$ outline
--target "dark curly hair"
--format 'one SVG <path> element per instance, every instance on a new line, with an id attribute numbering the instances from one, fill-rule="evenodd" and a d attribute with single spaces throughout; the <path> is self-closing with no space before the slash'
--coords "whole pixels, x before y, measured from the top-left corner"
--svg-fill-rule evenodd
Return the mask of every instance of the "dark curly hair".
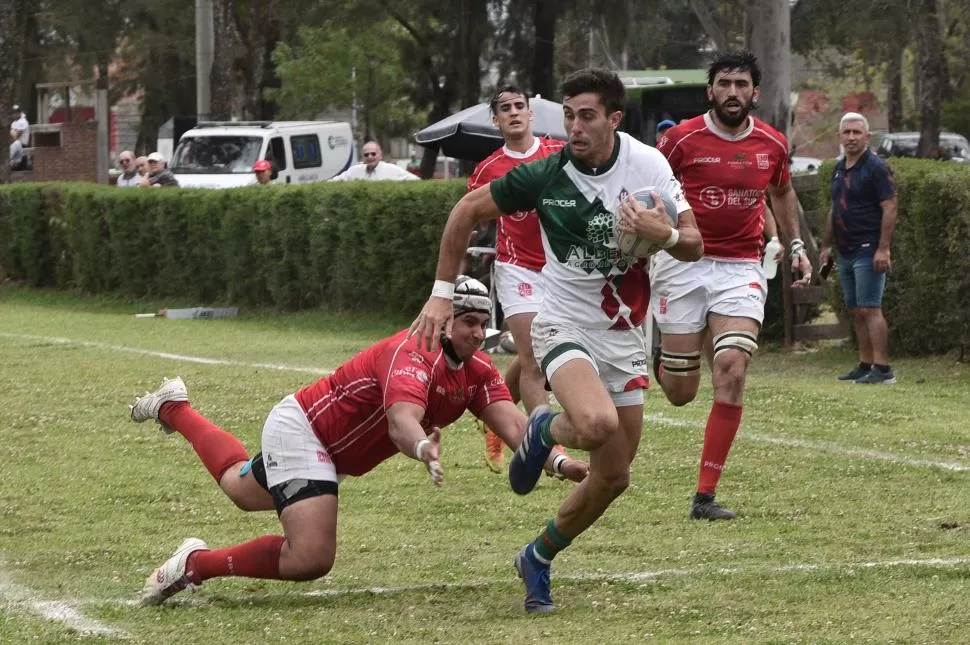
<path id="1" fill-rule="evenodd" d="M 713 86 L 716 75 L 720 72 L 731 70 L 747 71 L 751 74 L 753 86 L 760 87 L 761 71 L 756 56 L 749 51 L 741 51 L 739 52 L 719 52 L 708 68 L 708 85 Z"/>

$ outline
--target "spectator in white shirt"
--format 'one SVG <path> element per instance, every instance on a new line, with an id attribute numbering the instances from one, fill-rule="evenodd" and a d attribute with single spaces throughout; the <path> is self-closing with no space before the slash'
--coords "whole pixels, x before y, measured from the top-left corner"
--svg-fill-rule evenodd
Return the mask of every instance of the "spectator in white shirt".
<path id="1" fill-rule="evenodd" d="M 416 176 L 408 171 L 393 164 L 382 161 L 382 149 L 376 141 L 367 141 L 362 148 L 362 155 L 365 161 L 354 165 L 342 173 L 334 177 L 331 181 L 368 180 L 418 180 Z"/>
<path id="2" fill-rule="evenodd" d="M 10 162 L 9 161 L 11 170 L 16 170 L 20 169 L 24 158 L 23 147 L 19 140 L 20 139 L 14 139 L 9 146 Z"/>
<path id="3" fill-rule="evenodd" d="M 30 128 L 25 113 L 22 112 L 19 105 L 14 105 L 11 114 L 12 120 L 10 128 L 11 140 L 18 139 L 22 147 L 29 147 Z"/>

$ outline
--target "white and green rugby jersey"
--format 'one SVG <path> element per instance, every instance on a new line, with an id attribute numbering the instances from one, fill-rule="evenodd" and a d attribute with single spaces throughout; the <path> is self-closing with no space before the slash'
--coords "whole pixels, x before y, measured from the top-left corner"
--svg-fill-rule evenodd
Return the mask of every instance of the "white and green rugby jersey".
<path id="1" fill-rule="evenodd" d="M 638 326 L 644 319 L 650 294 L 645 260 L 621 256 L 616 239 L 617 212 L 621 201 L 631 193 L 648 186 L 655 186 L 659 193 L 667 192 L 677 206 L 678 214 L 690 208 L 666 158 L 658 151 L 623 133 L 614 136 L 614 153 L 605 165 L 595 169 L 572 157 L 568 147 L 545 158 L 515 167 L 505 176 L 491 182 L 491 194 L 499 208 L 506 213 L 534 209 L 538 211 L 546 263 L 542 271 L 546 284 L 540 314 L 543 319 L 571 324 L 588 329 L 628 329 Z"/>

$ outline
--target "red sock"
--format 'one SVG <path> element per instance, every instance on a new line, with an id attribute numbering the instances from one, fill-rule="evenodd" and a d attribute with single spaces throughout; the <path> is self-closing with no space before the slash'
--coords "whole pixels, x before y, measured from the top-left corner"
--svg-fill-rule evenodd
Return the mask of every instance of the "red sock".
<path id="1" fill-rule="evenodd" d="M 701 457 L 701 464 L 697 492 L 705 494 L 714 494 L 732 444 L 740 424 L 742 413 L 742 407 L 715 401 L 712 407 L 705 430 L 704 442 Z"/>
<path id="2" fill-rule="evenodd" d="M 192 408 L 188 402 L 165 402 L 159 410 L 159 419 L 188 440 L 210 474 L 219 482 L 224 474 L 233 464 L 250 459 L 247 451 L 239 440 L 212 423 Z"/>
<path id="3" fill-rule="evenodd" d="M 190 555 L 186 563 L 186 571 L 189 578 L 193 583 L 198 584 L 205 580 L 217 577 L 232 576 L 280 580 L 279 563 L 281 550 L 285 539 L 283 535 L 265 535 L 245 543 L 221 549 L 196 551 Z"/>

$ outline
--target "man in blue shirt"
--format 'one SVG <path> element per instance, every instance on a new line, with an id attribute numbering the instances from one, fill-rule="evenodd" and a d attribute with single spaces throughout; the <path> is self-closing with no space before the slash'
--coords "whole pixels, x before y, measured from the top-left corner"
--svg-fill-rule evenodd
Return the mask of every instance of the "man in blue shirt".
<path id="1" fill-rule="evenodd" d="M 824 267 L 831 259 L 833 242 L 837 244 L 839 275 L 846 306 L 851 315 L 858 342 L 860 362 L 854 369 L 838 377 L 842 381 L 851 381 L 862 384 L 892 384 L 897 380 L 889 364 L 887 324 L 881 308 L 887 273 L 891 267 L 891 242 L 896 223 L 897 199 L 894 179 L 887 163 L 869 150 L 868 142 L 870 135 L 868 121 L 860 113 L 848 112 L 840 120 L 840 142 L 846 154 L 837 164 L 831 186 L 832 205 L 819 260 Z"/>

